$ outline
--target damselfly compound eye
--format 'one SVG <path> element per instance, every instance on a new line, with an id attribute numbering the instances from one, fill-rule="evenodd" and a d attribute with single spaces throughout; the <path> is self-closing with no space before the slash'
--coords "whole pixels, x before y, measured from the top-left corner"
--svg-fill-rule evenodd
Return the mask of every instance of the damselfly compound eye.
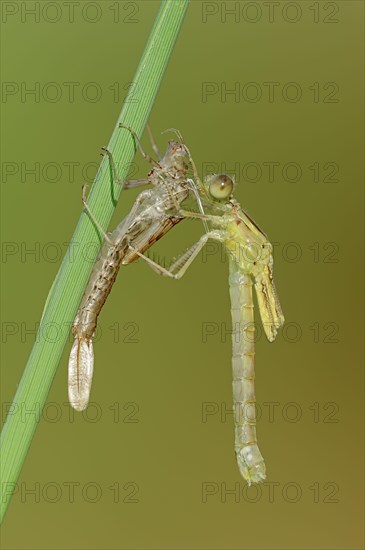
<path id="1" fill-rule="evenodd" d="M 234 186 L 233 180 L 228 176 L 224 174 L 218 174 L 220 175 L 215 175 L 211 177 L 208 181 L 209 187 L 209 192 L 211 196 L 215 199 L 220 200 L 224 200 L 229 198 L 232 194 Z"/>

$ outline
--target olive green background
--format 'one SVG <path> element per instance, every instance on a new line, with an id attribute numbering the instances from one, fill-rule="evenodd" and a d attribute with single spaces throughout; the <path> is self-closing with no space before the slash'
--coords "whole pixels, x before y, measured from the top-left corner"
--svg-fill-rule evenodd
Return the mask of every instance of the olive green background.
<path id="1" fill-rule="evenodd" d="M 226 7 L 240 10 L 224 17 L 224 2 L 192 2 L 150 118 L 162 150 L 168 138 L 159 132 L 174 125 L 182 131 L 201 173 L 213 162 L 217 171 L 238 166 L 237 198 L 275 243 L 275 280 L 288 325 L 273 344 L 258 338 L 256 356 L 259 443 L 267 464 L 267 483 L 249 489 L 239 475 L 234 456 L 231 405 L 231 345 L 227 263 L 218 247 L 211 245 L 180 282 L 160 278 L 140 262 L 123 269 L 99 320 L 100 335 L 95 344 L 95 372 L 91 405 L 84 415 L 73 414 L 67 404 L 67 346 L 3 526 L 3 549 L 199 549 L 228 548 L 363 549 L 363 428 L 362 321 L 363 39 L 363 4 L 359 1 L 279 3 L 271 22 L 267 5 L 244 2 L 226 2 Z M 2 393 L 3 413 L 14 394 L 34 340 L 34 329 L 81 211 L 80 187 L 85 178 L 91 181 L 96 169 L 81 173 L 87 163 L 99 163 L 99 147 L 107 143 L 128 85 L 132 80 L 158 7 L 158 2 L 119 2 L 120 22 L 112 22 L 116 2 L 97 2 L 101 14 L 98 22 L 87 22 L 96 12 L 83 1 L 75 9 L 74 22 L 70 22 L 63 2 L 60 20 L 50 23 L 56 12 L 50 6 L 37 23 L 30 15 L 22 23 L 20 12 L 3 21 L 3 80 L 14 84 L 14 95 L 3 96 L 2 163 L 15 163 L 19 171 L 2 179 L 2 240 L 6 243 L 2 260 Z M 184 221 L 155 247 L 166 263 L 202 233 L 201 223 Z M 122 193 L 111 227 L 129 210 L 136 192 Z M 101 98 L 93 103 L 80 93 L 89 82 L 99 83 Z M 16 87 L 33 86 L 38 82 L 41 90 L 39 101 L 16 92 Z M 45 90 L 52 81 L 62 90 L 59 100 L 52 103 Z M 143 177 L 150 168 L 137 154 L 134 177 Z M 38 162 L 44 173 L 37 179 L 20 171 Z M 74 102 L 69 99 L 65 82 L 77 82 Z M 239 97 L 221 94 L 224 87 L 240 91 Z M 78 163 L 71 179 L 64 163 Z M 303 96 L 297 101 L 289 101 L 299 86 Z M 119 82 L 119 99 L 109 89 Z M 275 82 L 274 96 L 269 99 L 269 82 Z M 278 163 L 270 179 L 268 163 Z M 207 82 L 213 94 L 202 96 Z M 262 92 L 262 98 L 253 101 L 255 89 Z M 293 181 L 299 165 L 302 176 Z M 25 255 L 25 249 L 35 249 L 37 253 Z"/>

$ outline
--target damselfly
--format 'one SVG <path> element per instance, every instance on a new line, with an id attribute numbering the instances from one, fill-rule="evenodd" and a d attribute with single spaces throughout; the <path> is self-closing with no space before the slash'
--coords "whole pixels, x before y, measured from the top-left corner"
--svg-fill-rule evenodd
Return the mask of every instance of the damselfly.
<path id="1" fill-rule="evenodd" d="M 195 179 L 203 199 L 203 209 L 210 214 L 202 214 L 180 210 L 179 216 L 204 219 L 210 223 L 211 229 L 205 234 L 184 254 L 167 269 L 160 266 L 148 258 L 144 258 L 158 273 L 177 279 L 181 278 L 189 266 L 210 238 L 223 243 L 229 258 L 229 280 L 233 329 L 232 333 L 233 353 L 232 365 L 233 369 L 233 399 L 235 414 L 235 452 L 241 474 L 248 483 L 262 481 L 265 477 L 265 464 L 257 443 L 256 432 L 256 404 L 254 380 L 255 331 L 252 286 L 255 288 L 261 318 L 266 336 L 271 343 L 276 338 L 278 328 L 283 325 L 284 320 L 273 279 L 273 249 L 265 234 L 233 198 L 234 182 L 229 176 L 223 174 L 207 176 L 204 186 L 200 180 L 195 171 Z"/>

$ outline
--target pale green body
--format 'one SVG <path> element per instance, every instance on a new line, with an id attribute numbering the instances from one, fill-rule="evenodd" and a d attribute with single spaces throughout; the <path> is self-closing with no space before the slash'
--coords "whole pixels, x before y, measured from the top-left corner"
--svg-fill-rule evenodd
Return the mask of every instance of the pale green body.
<path id="1" fill-rule="evenodd" d="M 269 341 L 275 340 L 277 329 L 285 323 L 272 277 L 273 258 L 271 245 L 264 234 L 241 208 L 238 202 L 231 198 L 226 204 L 216 203 L 210 205 L 211 210 L 221 212 L 221 215 L 207 216 L 213 229 L 208 236 L 223 243 L 229 256 L 229 276 L 232 323 L 232 340 L 233 398 L 235 426 L 235 448 L 238 465 L 241 473 L 248 483 L 262 481 L 265 477 L 265 463 L 257 444 L 256 431 L 256 410 L 254 357 L 255 353 L 255 334 L 253 292 L 252 287 L 255 287 L 260 314 L 266 335 Z"/>
<path id="2" fill-rule="evenodd" d="M 229 277 L 233 328 L 232 333 L 233 355 L 232 365 L 233 369 L 233 398 L 235 426 L 235 448 L 238 465 L 242 475 L 249 484 L 265 480 L 265 463 L 257 444 L 256 433 L 255 389 L 254 354 L 255 331 L 252 287 L 255 287 L 259 309 L 265 333 L 269 341 L 274 341 L 278 328 L 285 322 L 275 288 L 272 275 L 273 262 L 272 247 L 266 236 L 242 209 L 237 201 L 231 196 L 224 202 L 209 195 L 196 175 L 199 191 L 201 192 L 204 215 L 192 212 L 180 211 L 180 216 L 207 220 L 211 227 L 190 249 L 173 263 L 168 270 L 147 258 L 144 259 L 159 273 L 179 280 L 210 238 L 216 240 L 223 244 L 230 259 L 230 273 Z M 230 183 L 233 192 L 233 182 L 225 175 L 207 177 L 207 188 L 212 179 L 221 180 L 224 185 Z"/>

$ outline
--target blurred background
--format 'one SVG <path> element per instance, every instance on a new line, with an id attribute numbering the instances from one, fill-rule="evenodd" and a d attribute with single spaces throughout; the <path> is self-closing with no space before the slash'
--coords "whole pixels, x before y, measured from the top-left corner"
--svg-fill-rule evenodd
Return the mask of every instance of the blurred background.
<path id="1" fill-rule="evenodd" d="M 192 2 L 149 120 L 161 150 L 169 137 L 159 133 L 172 126 L 180 129 L 202 175 L 214 171 L 235 174 L 238 200 L 275 244 L 275 279 L 287 324 L 272 345 L 259 333 L 256 350 L 256 387 L 259 443 L 267 465 L 267 482 L 249 488 L 240 477 L 234 456 L 231 402 L 231 343 L 227 261 L 219 246 L 211 243 L 180 282 L 162 279 L 140 262 L 122 269 L 99 319 L 99 332 L 95 344 L 95 371 L 91 406 L 82 414 L 75 414 L 67 404 L 67 345 L 4 523 L 2 542 L 3 549 L 158 549 L 243 549 L 363 549 L 363 439 L 362 308 L 363 102 L 363 3 L 358 1 L 314 2 Z M 46 298 L 81 212 L 81 183 L 94 179 L 101 146 L 107 143 L 149 35 L 159 3 L 150 1 L 61 3 L 3 2 L 2 255 L 2 417 L 11 401 L 35 339 L 35 332 Z M 167 262 L 196 240 L 203 231 L 199 221 L 181 223 L 156 246 L 156 253 Z M 111 228 L 127 213 L 137 192 L 126 190 L 118 204 Z M 150 168 L 137 153 L 130 177 L 143 177 Z M 142 142 L 149 149 L 148 134 Z"/>

